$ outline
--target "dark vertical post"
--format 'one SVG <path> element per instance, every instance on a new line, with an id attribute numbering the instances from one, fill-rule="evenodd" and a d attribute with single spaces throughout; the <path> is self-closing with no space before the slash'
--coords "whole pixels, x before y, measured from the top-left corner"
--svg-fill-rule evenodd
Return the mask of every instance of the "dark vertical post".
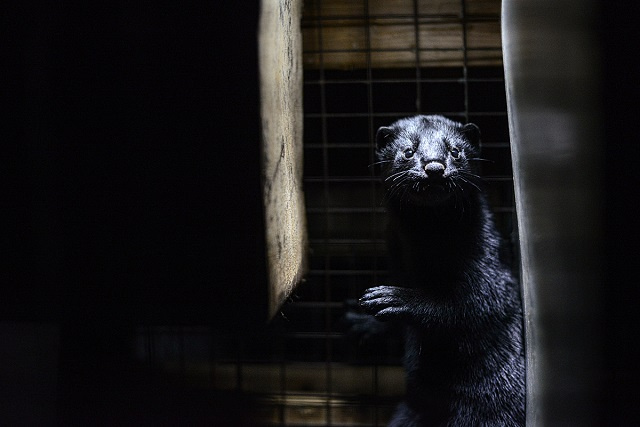
<path id="1" fill-rule="evenodd" d="M 527 351 L 527 424 L 532 426 L 557 425 L 593 425 L 600 415 L 602 360 L 602 211 L 603 145 L 599 106 L 598 48 L 592 26 L 595 11 L 594 2 L 564 1 L 522 1 L 504 0 L 503 5 L 502 29 L 506 86 L 513 160 L 517 215 L 519 224 Z"/>

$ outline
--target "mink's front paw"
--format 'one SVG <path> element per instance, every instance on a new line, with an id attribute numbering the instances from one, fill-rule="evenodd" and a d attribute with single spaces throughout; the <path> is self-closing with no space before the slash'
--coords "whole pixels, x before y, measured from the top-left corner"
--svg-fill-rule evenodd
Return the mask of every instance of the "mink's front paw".
<path id="1" fill-rule="evenodd" d="M 387 320 L 405 317 L 411 314 L 411 302 L 415 295 L 415 289 L 390 286 L 379 286 L 367 289 L 359 301 L 360 305 L 368 313 L 375 316 L 377 320 Z"/>

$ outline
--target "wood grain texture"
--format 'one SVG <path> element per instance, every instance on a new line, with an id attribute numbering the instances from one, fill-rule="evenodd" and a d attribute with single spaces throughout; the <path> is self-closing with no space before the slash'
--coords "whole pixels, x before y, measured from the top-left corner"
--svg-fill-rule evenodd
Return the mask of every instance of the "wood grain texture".
<path id="1" fill-rule="evenodd" d="M 263 1 L 260 20 L 259 41 L 261 96 L 261 110 L 263 134 L 263 171 L 267 258 L 270 288 L 269 297 L 269 315 L 273 316 L 301 278 L 305 270 L 307 245 L 306 224 L 302 186 L 302 47 L 300 28 L 301 1 L 293 0 Z"/>

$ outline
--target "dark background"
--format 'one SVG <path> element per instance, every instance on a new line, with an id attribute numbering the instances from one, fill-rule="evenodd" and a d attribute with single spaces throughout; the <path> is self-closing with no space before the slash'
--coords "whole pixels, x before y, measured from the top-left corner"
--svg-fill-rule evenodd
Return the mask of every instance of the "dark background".
<path id="1" fill-rule="evenodd" d="M 2 292 L 0 298 L 0 320 L 60 324 L 60 344 L 57 416 L 64 423 L 80 423 L 91 419 L 143 421 L 163 409 L 177 420 L 209 420 L 227 416 L 212 413 L 211 398 L 223 403 L 214 407 L 232 412 L 239 399 L 202 394 L 195 396 L 140 371 L 129 359 L 134 324 L 206 324 L 229 334 L 259 330 L 267 320 L 267 292 L 261 191 L 259 93 L 256 53 L 259 1 L 197 3 L 144 1 L 80 2 L 24 1 L 4 5 L 0 25 L 3 40 L 1 94 L 4 107 L 2 169 Z M 7 389 L 9 416 L 16 415 L 15 422 L 25 421 L 18 415 L 32 413 L 39 386 L 26 391 L 19 388 L 31 379 L 28 374 Z M 20 345 L 32 333 L 8 323 L 6 336 Z M 32 372 L 26 358 L 15 362 L 15 372 Z M 41 351 L 34 338 L 33 353 Z M 231 418 L 241 419 L 243 408 Z M 15 396 L 28 393 L 23 402 Z"/>
<path id="2" fill-rule="evenodd" d="M 602 395 L 605 402 L 605 413 L 610 425 L 623 425 L 640 420 L 640 364 L 640 311 L 637 306 L 639 277 L 638 264 L 638 247 L 640 240 L 640 218 L 638 214 L 638 186 L 640 182 L 640 169 L 635 162 L 640 156 L 636 125 L 640 112 L 639 104 L 640 94 L 640 61 L 637 55 L 630 54 L 640 39 L 637 28 L 640 11 L 640 3 L 614 3 L 602 1 L 601 5 L 600 40 L 602 48 L 602 108 L 605 142 L 605 173 L 604 184 L 605 206 L 604 232 L 605 250 L 605 275 L 603 307 L 607 321 L 603 328 L 605 356 L 603 371 L 604 384 Z"/>
<path id="3" fill-rule="evenodd" d="M 244 312 L 243 305 L 266 301 L 263 230 L 261 218 L 259 101 L 256 38 L 258 2 L 242 2 L 232 7 L 161 2 L 111 2 L 102 6 L 92 3 L 28 1 L 16 3 L 2 21 L 6 51 L 2 85 L 3 100 L 9 111 L 3 169 L 10 174 L 4 183 L 7 218 L 5 264 L 8 268 L 7 286 L 0 304 L 3 319 L 63 319 L 77 317 L 203 321 L 223 321 L 231 316 L 230 325 L 247 315 L 264 320 L 267 316 L 255 307 Z"/>

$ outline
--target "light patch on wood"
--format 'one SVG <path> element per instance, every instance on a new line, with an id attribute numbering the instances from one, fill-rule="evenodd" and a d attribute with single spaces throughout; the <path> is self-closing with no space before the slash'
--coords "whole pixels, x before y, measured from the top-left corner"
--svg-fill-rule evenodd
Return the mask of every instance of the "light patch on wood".
<path id="1" fill-rule="evenodd" d="M 401 0 L 369 0 L 367 11 L 362 2 L 345 2 L 341 0 L 309 0 L 305 3 L 303 31 L 305 67 L 333 69 L 382 68 L 415 67 L 417 63 L 422 67 L 462 66 L 465 62 L 469 66 L 502 66 L 500 27 L 500 0 L 465 0 L 464 19 L 460 0 L 419 0 L 415 6 L 413 1 Z M 465 60 L 465 31 L 467 55 Z"/>
<path id="2" fill-rule="evenodd" d="M 266 244 L 269 279 L 269 316 L 273 316 L 301 279 L 306 269 L 307 238 L 305 209 L 302 188 L 302 127 L 303 121 L 302 98 L 302 43 L 300 29 L 301 1 L 291 0 L 262 0 L 259 39 L 262 129 L 263 133 L 263 168 L 264 200 L 266 223 Z"/>

